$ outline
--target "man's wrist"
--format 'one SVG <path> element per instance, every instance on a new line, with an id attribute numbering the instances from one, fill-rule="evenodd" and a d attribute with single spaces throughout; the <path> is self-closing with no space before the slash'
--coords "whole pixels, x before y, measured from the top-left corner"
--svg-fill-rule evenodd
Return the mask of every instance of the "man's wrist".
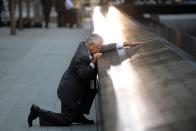
<path id="1" fill-rule="evenodd" d="M 127 46 L 127 42 L 124 42 L 123 45 L 123 47 L 126 47 Z"/>
<path id="2" fill-rule="evenodd" d="M 91 63 L 96 64 L 96 59 L 94 57 L 91 62 Z"/>

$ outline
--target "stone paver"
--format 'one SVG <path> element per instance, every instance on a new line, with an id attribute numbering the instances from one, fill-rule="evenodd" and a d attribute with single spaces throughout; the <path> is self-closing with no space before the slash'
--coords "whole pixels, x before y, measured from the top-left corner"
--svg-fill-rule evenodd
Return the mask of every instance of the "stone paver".
<path id="1" fill-rule="evenodd" d="M 84 40 L 92 30 L 88 29 L 69 29 L 63 28 L 61 29 L 51 28 L 47 30 L 45 29 L 26 29 L 20 32 L 18 31 L 16 36 L 9 36 L 9 28 L 1 28 L 0 31 L 0 111 L 0 131 L 23 131 L 30 130 L 43 131 L 50 131 L 54 130 L 59 131 L 76 131 L 78 130 L 87 131 L 91 130 L 92 131 L 96 129 L 95 125 L 93 126 L 82 126 L 60 127 L 39 127 L 38 120 L 34 122 L 34 126 L 31 128 L 29 128 L 26 121 L 29 112 L 29 108 L 33 102 L 34 103 L 45 109 L 58 112 L 60 111 L 60 102 L 57 97 L 56 90 L 58 86 L 59 81 L 63 73 L 67 68 L 73 54 L 74 53 L 79 42 Z M 94 106 L 92 112 L 88 117 L 96 120 L 95 115 Z"/>

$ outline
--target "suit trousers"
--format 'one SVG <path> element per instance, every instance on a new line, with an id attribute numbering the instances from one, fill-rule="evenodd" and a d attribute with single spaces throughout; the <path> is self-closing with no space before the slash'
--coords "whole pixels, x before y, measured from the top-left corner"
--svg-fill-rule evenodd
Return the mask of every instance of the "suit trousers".
<path id="1" fill-rule="evenodd" d="M 58 13 L 57 18 L 57 23 L 58 27 L 63 27 L 65 25 L 64 22 L 65 20 L 64 15 L 64 11 L 59 12 L 61 11 L 57 12 Z"/>
<path id="2" fill-rule="evenodd" d="M 57 113 L 40 109 L 39 114 L 40 127 L 41 126 L 68 126 L 72 124 L 72 121 L 78 117 L 83 114 L 89 114 L 90 110 L 91 107 L 97 91 L 94 89 L 89 89 L 86 94 L 81 104 L 77 107 L 73 109 L 63 103 L 63 100 L 61 100 L 61 113 Z"/>
<path id="3" fill-rule="evenodd" d="M 67 19 L 66 17 L 67 23 L 68 23 L 70 28 L 71 28 L 75 25 L 73 24 L 77 24 L 77 10 L 73 8 L 74 9 L 70 9 L 66 11 L 66 15 Z"/>
<path id="4" fill-rule="evenodd" d="M 43 13 L 44 13 L 45 27 L 49 27 L 48 26 L 50 19 L 50 13 L 52 12 L 48 11 L 44 11 Z"/>

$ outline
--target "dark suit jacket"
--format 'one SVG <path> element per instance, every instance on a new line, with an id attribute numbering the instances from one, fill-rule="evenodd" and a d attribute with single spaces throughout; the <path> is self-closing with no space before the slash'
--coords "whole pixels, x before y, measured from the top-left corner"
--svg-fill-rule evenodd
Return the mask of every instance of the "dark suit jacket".
<path id="1" fill-rule="evenodd" d="M 80 105 L 81 104 L 86 92 L 91 88 L 90 85 L 90 80 L 95 80 L 97 75 L 97 69 L 95 66 L 94 70 L 90 65 L 91 62 L 88 51 L 86 47 L 84 42 L 83 42 L 81 43 L 80 43 L 75 53 L 67 70 L 63 75 L 58 88 L 57 92 L 58 96 L 62 102 L 64 104 L 68 106 L 69 107 L 74 108 Z M 104 46 L 105 47 L 101 50 L 104 52 L 116 49 L 116 45 L 114 44 L 110 44 L 112 45 Z"/>

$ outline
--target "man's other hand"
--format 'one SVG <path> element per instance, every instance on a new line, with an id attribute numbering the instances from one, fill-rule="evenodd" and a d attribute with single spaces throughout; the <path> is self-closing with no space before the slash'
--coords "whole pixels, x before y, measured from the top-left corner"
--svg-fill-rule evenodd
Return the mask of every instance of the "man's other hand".
<path id="1" fill-rule="evenodd" d="M 96 64 L 94 63 L 96 63 L 98 58 L 102 56 L 102 53 L 95 53 L 93 56 L 92 63 Z"/>

